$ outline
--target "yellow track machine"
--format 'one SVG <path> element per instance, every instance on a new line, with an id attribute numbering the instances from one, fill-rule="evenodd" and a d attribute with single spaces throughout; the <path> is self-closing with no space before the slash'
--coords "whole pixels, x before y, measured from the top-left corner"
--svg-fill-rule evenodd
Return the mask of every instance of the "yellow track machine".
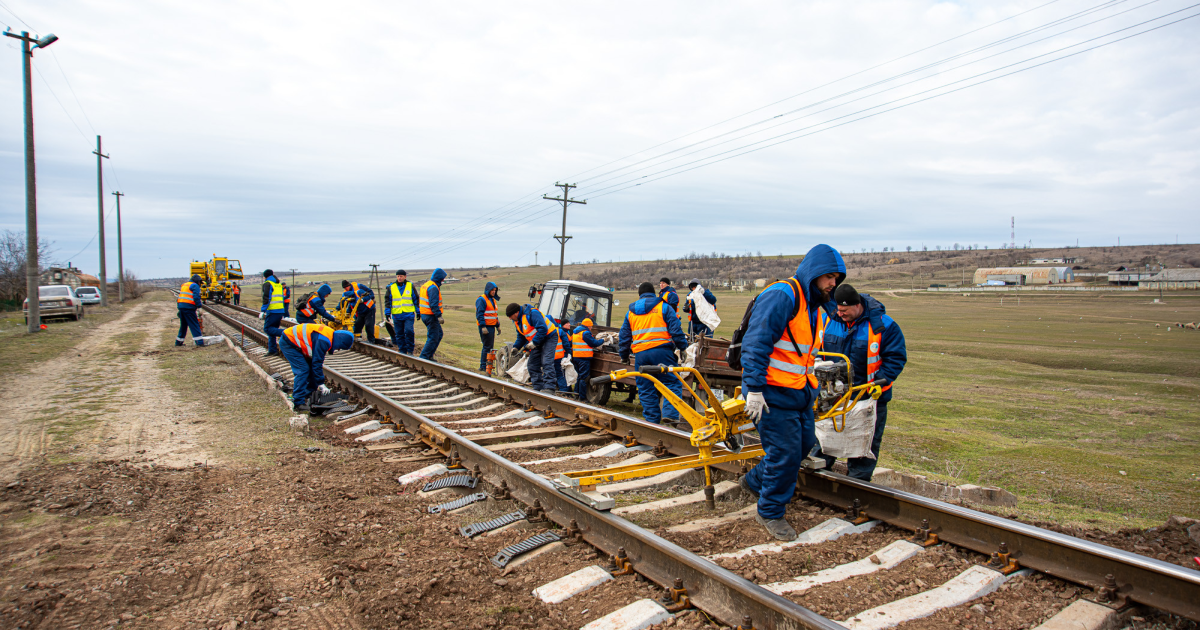
<path id="1" fill-rule="evenodd" d="M 201 299 L 217 302 L 232 302 L 233 296 L 233 280 L 240 280 L 244 278 L 239 260 L 222 257 L 218 257 L 214 254 L 212 259 L 206 262 L 194 261 L 190 263 L 189 275 L 199 275 L 201 279 Z"/>
<path id="2" fill-rule="evenodd" d="M 735 396 L 705 410 L 703 415 L 673 393 L 656 376 L 667 372 L 679 374 L 691 373 L 711 403 L 718 400 L 700 372 L 694 368 L 658 366 L 646 366 L 640 372 L 622 369 L 592 380 L 595 385 L 631 377 L 649 379 L 668 403 L 672 405 L 691 426 L 691 444 L 698 449 L 696 454 L 666 458 L 642 463 L 596 469 L 560 473 L 552 481 L 561 492 L 597 510 L 609 510 L 615 506 L 614 500 L 595 489 L 598 485 L 651 476 L 671 471 L 704 468 L 706 502 L 710 508 L 715 507 L 711 465 L 759 458 L 765 453 L 760 445 L 745 446 L 742 435 L 755 430 L 755 424 L 745 415 L 745 401 L 741 399 L 740 387 L 735 389 Z M 838 358 L 845 362 L 825 361 L 816 369 L 820 390 L 814 409 L 817 420 L 833 419 L 835 430 L 841 432 L 845 426 L 845 415 L 866 395 L 878 400 L 886 383 L 871 382 L 858 386 L 848 386 L 853 382 L 850 362 L 844 354 L 819 353 L 823 356 Z M 688 383 L 681 380 L 682 384 L 695 400 L 702 400 Z M 823 468 L 824 460 L 817 457 L 817 461 L 805 468 Z M 842 419 L 841 428 L 837 428 L 837 417 Z M 843 372 L 846 380 L 840 380 Z"/>

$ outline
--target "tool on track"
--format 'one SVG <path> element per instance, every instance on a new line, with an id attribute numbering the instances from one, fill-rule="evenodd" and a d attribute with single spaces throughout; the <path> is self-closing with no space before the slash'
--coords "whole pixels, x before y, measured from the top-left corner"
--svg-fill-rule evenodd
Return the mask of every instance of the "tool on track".
<path id="1" fill-rule="evenodd" d="M 518 510 L 493 519 L 460 527 L 460 533 L 465 537 L 471 538 L 477 535 L 491 531 L 512 523 L 517 522 L 526 518 L 526 512 Z"/>
<path id="2" fill-rule="evenodd" d="M 533 536 L 523 541 L 505 548 L 491 558 L 491 563 L 499 568 L 503 568 L 516 557 L 540 547 L 560 540 L 560 537 L 555 533 L 547 531 Z"/>
<path id="3" fill-rule="evenodd" d="M 470 474 L 460 474 L 443 477 L 427 483 L 423 488 L 424 493 L 445 488 L 454 487 L 464 487 L 472 489 L 476 487 L 478 483 L 478 478 Z"/>
<path id="4" fill-rule="evenodd" d="M 644 378 L 651 381 L 667 402 L 671 404 L 692 427 L 691 443 L 699 451 L 695 454 L 609 468 L 576 471 L 559 474 L 552 480 L 561 492 L 598 510 L 609 510 L 615 506 L 615 500 L 595 490 L 598 484 L 646 477 L 677 470 L 704 468 L 706 502 L 711 510 L 715 508 L 715 491 L 712 479 L 711 465 L 757 458 L 764 454 L 760 445 L 745 448 L 741 434 L 754 430 L 756 425 L 744 414 L 745 401 L 736 397 L 719 401 L 700 372 L 693 367 L 644 366 L 641 371 L 617 370 L 606 376 L 593 379 L 593 383 L 619 380 L 629 377 Z M 703 415 L 672 392 L 655 376 L 666 373 L 690 373 L 706 394 L 708 401 L 721 403 L 706 409 Z M 694 400 L 702 400 L 691 386 L 681 381 Z M 722 445 L 721 451 L 714 451 L 714 446 Z M 740 395 L 739 387 L 734 396 Z"/>

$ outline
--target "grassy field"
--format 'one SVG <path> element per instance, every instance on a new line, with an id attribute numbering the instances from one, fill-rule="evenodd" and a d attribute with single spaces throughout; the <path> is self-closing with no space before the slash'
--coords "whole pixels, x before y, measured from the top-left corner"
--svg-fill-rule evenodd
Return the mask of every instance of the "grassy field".
<path id="1" fill-rule="evenodd" d="M 53 359 L 75 346 L 82 335 L 102 324 L 116 319 L 125 314 L 127 306 L 114 301 L 108 307 L 88 306 L 84 318 L 79 321 L 70 321 L 65 318 L 56 318 L 45 322 L 47 329 L 33 335 L 27 334 L 23 316 L 20 311 L 0 312 L 0 372 L 9 373 L 26 371 L 34 363 Z"/>
<path id="2" fill-rule="evenodd" d="M 1168 294 L 1165 304 L 1153 304 L 1151 294 L 1073 294 L 977 295 L 890 291 L 884 283 L 873 291 L 905 331 L 911 360 L 896 386 L 880 465 L 954 482 L 998 485 L 1019 495 L 1024 517 L 1111 527 L 1160 524 L 1169 514 L 1200 515 L 1200 332 L 1177 329 L 1174 322 L 1200 321 L 1200 294 Z M 512 268 L 456 274 L 471 281 L 445 285 L 447 330 L 441 349 L 445 362 L 475 368 L 480 346 L 473 319 L 473 303 L 488 279 L 501 286 L 501 304 L 524 301 L 528 286 L 557 276 L 557 268 Z M 722 322 L 717 336 L 729 336 L 753 293 L 717 292 Z M 298 281 L 313 279 L 339 286 L 341 276 L 297 276 Z M 622 305 L 637 297 L 631 292 L 616 293 Z M 505 326 L 500 341 L 513 340 L 512 326 Z M 258 304 L 252 287 L 243 296 L 247 303 Z M 423 326 L 417 325 L 418 348 L 424 339 Z M 428 276 L 410 276 L 418 286 Z"/>

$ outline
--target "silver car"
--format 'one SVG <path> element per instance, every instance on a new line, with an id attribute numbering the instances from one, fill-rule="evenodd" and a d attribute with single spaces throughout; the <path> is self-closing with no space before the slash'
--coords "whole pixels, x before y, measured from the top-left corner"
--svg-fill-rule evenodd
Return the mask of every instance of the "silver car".
<path id="1" fill-rule="evenodd" d="M 68 285 L 39 286 L 39 315 L 42 320 L 57 317 L 67 317 L 77 321 L 84 317 L 84 308 L 82 300 L 76 296 L 74 290 Z M 28 299 L 23 302 L 23 309 L 26 323 L 28 323 Z"/>
<path id="2" fill-rule="evenodd" d="M 100 290 L 96 287 L 87 286 L 85 287 L 80 287 L 75 289 L 76 296 L 79 297 L 84 305 L 99 305 L 101 302 L 101 295 Z"/>

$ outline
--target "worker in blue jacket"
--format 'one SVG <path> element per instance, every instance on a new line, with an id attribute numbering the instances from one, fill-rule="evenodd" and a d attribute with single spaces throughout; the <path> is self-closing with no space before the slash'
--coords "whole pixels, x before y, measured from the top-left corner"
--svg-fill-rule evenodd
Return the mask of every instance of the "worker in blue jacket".
<path id="1" fill-rule="evenodd" d="M 415 348 L 415 340 L 414 327 L 419 301 L 417 288 L 407 278 L 406 270 L 401 269 L 396 272 L 396 281 L 392 283 L 384 290 L 385 308 L 385 313 L 390 317 L 392 325 L 391 330 L 393 343 L 399 352 L 411 355 Z"/>
<path id="2" fill-rule="evenodd" d="M 663 299 L 678 315 L 680 299 L 675 289 L 671 284 L 669 277 L 662 277 L 659 282 L 659 297 Z"/>
<path id="3" fill-rule="evenodd" d="M 353 345 L 355 338 L 351 331 L 338 330 L 319 324 L 300 324 L 287 328 L 280 342 L 280 347 L 283 355 L 288 361 L 293 371 L 293 384 L 292 399 L 294 411 L 309 412 L 309 398 L 313 391 L 326 395 L 330 390 L 324 383 L 323 362 L 326 356 L 338 350 L 350 349 Z"/>
<path id="4" fill-rule="evenodd" d="M 699 318 L 696 313 L 695 305 L 690 293 L 696 289 L 700 284 L 698 279 L 693 279 L 688 283 L 689 293 L 683 311 L 689 314 L 689 334 L 696 338 L 701 337 L 712 337 L 714 332 L 705 325 Z M 718 299 L 706 286 L 703 291 L 703 296 L 706 301 L 715 308 Z"/>
<path id="5" fill-rule="evenodd" d="M 430 279 L 423 284 L 419 291 L 419 310 L 421 319 L 427 330 L 427 337 L 421 353 L 420 358 L 432 361 L 435 353 L 441 342 L 443 335 L 442 325 L 444 324 L 442 296 L 440 294 L 440 287 L 447 276 L 446 272 L 437 267 L 432 273 Z"/>
<path id="6" fill-rule="evenodd" d="M 593 324 L 591 318 L 585 318 L 579 325 L 574 328 L 571 337 L 572 364 L 577 374 L 577 380 L 575 386 L 575 391 L 580 400 L 586 400 L 588 382 L 590 378 L 592 358 L 596 349 L 602 347 L 606 342 L 602 339 L 598 339 L 593 336 L 590 329 Z"/>
<path id="7" fill-rule="evenodd" d="M 528 352 L 527 368 L 529 373 L 532 388 L 536 391 L 548 390 L 555 391 L 557 386 L 557 377 L 555 369 L 555 355 L 559 342 L 559 331 L 556 325 L 536 308 L 529 304 L 521 305 L 511 302 L 506 308 L 506 316 L 515 323 L 517 335 L 513 345 L 514 350 Z"/>
<path id="8" fill-rule="evenodd" d="M 259 318 L 264 320 L 264 332 L 269 336 L 267 356 L 279 356 L 278 340 L 283 331 L 280 326 L 286 314 L 284 299 L 284 290 L 281 283 L 270 268 L 263 271 L 262 298 L 262 305 Z"/>
<path id="9" fill-rule="evenodd" d="M 777 540 L 793 540 L 797 533 L 785 519 L 786 508 L 794 494 L 801 462 L 816 446 L 813 405 L 817 384 L 813 368 L 817 342 L 817 316 L 821 305 L 830 300 L 835 287 L 844 280 L 847 268 L 839 253 L 830 246 L 821 244 L 814 247 L 807 253 L 793 277 L 770 285 L 756 299 L 742 343 L 742 390 L 746 399 L 745 414 L 756 424 L 765 453 L 758 464 L 739 481 L 743 489 L 758 497 L 756 519 Z"/>
<path id="10" fill-rule="evenodd" d="M 297 304 L 297 323 L 317 323 L 316 316 L 319 315 L 329 322 L 335 321 L 336 317 L 325 309 L 325 300 L 332 292 L 332 288 L 327 284 L 322 284 L 318 289 L 305 300 Z"/>
<path id="11" fill-rule="evenodd" d="M 175 346 L 183 346 L 189 329 L 196 346 L 205 346 L 203 335 L 197 315 L 197 309 L 202 303 L 200 283 L 202 279 L 198 274 L 193 276 L 182 285 L 177 300 L 177 309 L 180 322 L 179 332 L 175 341 Z"/>
<path id="12" fill-rule="evenodd" d="M 684 350 L 687 346 L 687 340 L 675 310 L 655 293 L 653 285 L 644 281 L 638 288 L 639 298 L 630 304 L 618 336 L 618 352 L 623 362 L 627 361 L 632 351 L 635 369 L 653 365 L 678 366 L 675 350 Z M 637 378 L 638 397 L 641 401 L 644 419 L 658 425 L 664 418 L 675 423 L 679 422 L 680 416 L 674 406 L 665 403 L 660 411 L 661 396 L 652 383 L 644 378 Z M 665 373 L 657 377 L 667 388 L 678 396 L 682 397 L 682 384 L 674 374 Z"/>
<path id="13" fill-rule="evenodd" d="M 348 307 L 350 311 L 354 313 L 354 319 L 353 332 L 356 337 L 365 330 L 368 343 L 379 344 L 375 335 L 375 297 L 371 288 L 361 283 L 342 280 L 342 287 L 344 291 L 341 297 L 350 299 Z"/>
<path id="14" fill-rule="evenodd" d="M 498 315 L 498 287 L 495 283 L 488 281 L 485 286 L 483 294 L 476 299 L 475 306 L 475 316 L 482 345 L 479 371 L 486 371 L 487 365 L 487 356 L 493 349 L 496 335 L 500 334 L 500 329 Z"/>
<path id="15" fill-rule="evenodd" d="M 853 385 L 861 385 L 871 381 L 883 385 L 883 392 L 876 404 L 876 422 L 871 448 L 874 457 L 851 458 L 847 461 L 848 476 L 865 481 L 870 481 L 876 466 L 886 422 L 888 403 L 891 399 L 893 383 L 903 370 L 907 360 L 905 338 L 898 324 L 886 314 L 884 305 L 868 294 L 860 294 L 851 285 L 843 283 L 836 288 L 833 301 L 823 305 L 819 325 L 823 331 L 823 351 L 847 355 L 852 363 Z M 827 466 L 831 468 L 836 458 L 826 456 Z"/>

